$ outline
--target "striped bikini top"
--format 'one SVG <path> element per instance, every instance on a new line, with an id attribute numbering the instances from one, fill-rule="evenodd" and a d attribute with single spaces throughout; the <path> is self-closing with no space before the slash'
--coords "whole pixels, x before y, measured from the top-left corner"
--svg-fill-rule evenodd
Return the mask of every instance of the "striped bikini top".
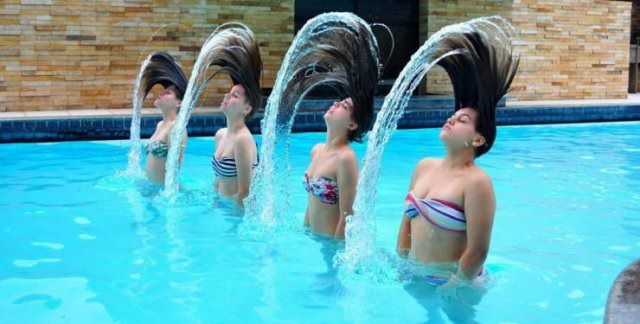
<path id="1" fill-rule="evenodd" d="M 441 199 L 431 198 L 417 199 L 413 193 L 409 191 L 404 201 L 408 203 L 405 213 L 408 217 L 413 218 L 418 215 L 422 215 L 428 222 L 437 227 L 448 231 L 457 232 L 466 232 L 466 217 L 463 208 L 453 203 Z"/>
<path id="2" fill-rule="evenodd" d="M 214 172 L 217 176 L 224 177 L 236 177 L 238 173 L 236 162 L 234 158 L 230 157 L 223 157 L 217 160 L 214 155 L 212 158 L 212 168 Z M 258 162 L 252 164 L 252 169 L 258 166 Z"/>

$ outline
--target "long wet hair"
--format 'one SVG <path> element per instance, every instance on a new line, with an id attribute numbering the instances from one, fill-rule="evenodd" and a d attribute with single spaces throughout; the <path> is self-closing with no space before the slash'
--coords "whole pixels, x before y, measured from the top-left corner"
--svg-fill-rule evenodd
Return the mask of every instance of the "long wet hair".
<path id="1" fill-rule="evenodd" d="M 477 113 L 475 128 L 485 139 L 485 144 L 474 148 L 475 157 L 479 157 L 490 150 L 495 140 L 497 130 L 496 123 L 496 110 L 498 102 L 508 91 L 519 66 L 519 58 L 514 55 L 510 40 L 512 35 L 508 33 L 510 26 L 508 22 L 504 29 L 491 25 L 484 29 L 471 29 L 446 37 L 443 41 L 443 47 L 438 49 L 443 51 L 443 53 L 451 50 L 462 49 L 462 53 L 448 56 L 437 63 L 446 70 L 453 86 L 455 98 L 455 111 L 468 107 L 474 109 Z"/>
<path id="2" fill-rule="evenodd" d="M 262 96 L 260 86 L 260 81 L 262 69 L 262 62 L 258 43 L 253 32 L 249 28 L 242 24 L 238 23 L 227 23 L 219 27 L 221 35 L 225 34 L 227 38 L 220 47 L 213 49 L 210 55 L 214 58 L 208 66 L 217 66 L 221 68 L 210 76 L 209 80 L 219 73 L 227 73 L 231 78 L 234 85 L 239 84 L 243 86 L 248 103 L 252 109 L 244 119 L 249 120 L 262 105 Z"/>
<path id="3" fill-rule="evenodd" d="M 143 85 L 144 93 L 144 97 L 146 97 L 154 85 L 161 84 L 165 89 L 174 86 L 176 97 L 180 100 L 182 100 L 186 91 L 188 81 L 182 69 L 170 54 L 161 51 L 153 53 L 150 57 L 149 62 L 142 75 L 141 84 Z"/>
<path id="4" fill-rule="evenodd" d="M 340 99 L 351 98 L 353 103 L 352 118 L 358 125 L 357 129 L 348 131 L 348 141 L 362 142 L 363 136 L 372 128 L 374 119 L 374 94 L 378 80 L 382 73 L 383 66 L 380 62 L 380 53 L 376 39 L 369 26 L 364 21 L 358 20 L 349 21 L 347 15 L 344 20 L 328 20 L 316 26 L 310 32 L 311 36 L 299 51 L 306 54 L 293 64 L 294 74 L 286 87 L 281 105 L 285 107 L 293 106 L 309 91 L 314 87 L 321 84 L 329 86 L 337 91 Z M 290 118 L 291 111 L 280 118 Z"/>
<path id="5" fill-rule="evenodd" d="M 353 105 L 352 118 L 358 125 L 357 129 L 348 131 L 348 141 L 361 143 L 365 134 L 372 129 L 374 120 L 374 96 L 377 84 L 384 67 L 381 61 L 379 49 L 374 35 L 363 28 L 357 31 L 358 39 L 358 43 L 347 43 L 344 48 L 333 48 L 333 51 L 327 50 L 327 54 L 333 54 L 333 59 L 345 69 L 346 73 L 346 81 L 344 84 L 344 97 L 351 98 Z M 371 44 L 376 50 L 362 50 Z M 393 39 L 392 35 L 389 30 L 389 36 Z M 387 58 L 392 54 L 389 52 Z M 348 51 L 351 53 L 344 53 Z"/>

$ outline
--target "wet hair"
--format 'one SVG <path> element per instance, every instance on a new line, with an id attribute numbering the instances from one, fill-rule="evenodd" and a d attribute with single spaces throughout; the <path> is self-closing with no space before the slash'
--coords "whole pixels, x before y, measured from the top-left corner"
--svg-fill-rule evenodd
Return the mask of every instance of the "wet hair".
<path id="1" fill-rule="evenodd" d="M 179 100 L 182 100 L 186 91 L 187 85 L 187 79 L 181 67 L 179 66 L 171 55 L 165 52 L 156 52 L 150 55 L 149 61 L 142 75 L 141 83 L 144 90 L 144 96 L 146 97 L 154 85 L 160 84 L 166 89 L 172 86 L 174 87 L 176 96 Z"/>
<path id="2" fill-rule="evenodd" d="M 474 148 L 475 157 L 479 157 L 490 150 L 495 140 L 497 130 L 496 123 L 496 108 L 499 101 L 508 91 L 519 65 L 519 57 L 514 56 L 508 31 L 500 28 L 496 25 L 490 25 L 484 29 L 467 29 L 461 32 L 448 35 L 442 41 L 444 46 L 438 49 L 444 53 L 453 50 L 462 49 L 461 53 L 448 56 L 437 63 L 445 69 L 451 80 L 453 87 L 455 99 L 455 111 L 468 107 L 474 109 L 477 113 L 475 125 L 476 131 L 485 138 L 485 144 Z"/>
<path id="3" fill-rule="evenodd" d="M 342 19 L 334 19 L 324 20 L 311 28 L 309 32 L 310 36 L 298 51 L 305 54 L 297 57 L 296 61 L 292 63 L 294 73 L 283 92 L 283 98 L 280 103 L 279 124 L 289 119 L 293 113 L 293 109 L 302 97 L 314 87 L 321 84 L 332 88 L 337 91 L 340 99 L 351 98 L 353 103 L 352 118 L 358 125 L 357 129 L 348 131 L 348 141 L 362 142 L 363 136 L 372 128 L 374 119 L 374 92 L 381 73 L 380 54 L 376 39 L 369 26 L 359 18 L 355 19 L 348 15 L 343 15 Z M 315 20 L 327 15 L 342 15 L 338 13 L 331 13 L 317 16 Z"/>
<path id="4" fill-rule="evenodd" d="M 210 75 L 209 80 L 219 73 L 227 73 L 231 78 L 234 85 L 239 84 L 243 86 L 246 98 L 248 103 L 251 107 L 251 112 L 244 118 L 247 120 L 251 119 L 255 112 L 261 108 L 262 100 L 260 85 L 260 81 L 262 69 L 262 62 L 260 54 L 259 45 L 255 38 L 254 33 L 247 27 L 239 23 L 229 23 L 220 26 L 220 33 L 225 33 L 226 39 L 223 46 L 214 49 L 211 55 L 213 58 L 209 66 L 217 66 L 221 68 L 211 76 Z"/>
<path id="5" fill-rule="evenodd" d="M 353 105 L 350 118 L 359 126 L 355 129 L 347 131 L 348 141 L 361 143 L 365 134 L 372 128 L 374 120 L 374 96 L 376 85 L 381 74 L 377 46 L 375 51 L 366 50 L 370 43 L 375 43 L 374 35 L 363 29 L 356 30 L 357 39 L 353 42 L 336 43 L 342 46 L 320 47 L 320 52 L 324 55 L 323 60 L 329 64 L 342 67 L 345 77 L 328 84 L 337 89 L 341 95 L 341 99 L 351 98 Z"/>

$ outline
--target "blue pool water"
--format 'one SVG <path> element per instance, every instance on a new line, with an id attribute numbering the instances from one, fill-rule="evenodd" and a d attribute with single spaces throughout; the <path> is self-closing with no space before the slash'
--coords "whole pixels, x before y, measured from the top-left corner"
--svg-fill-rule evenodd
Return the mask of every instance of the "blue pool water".
<path id="1" fill-rule="evenodd" d="M 211 138 L 190 138 L 182 174 L 184 192 L 175 205 L 169 206 L 148 187 L 115 174 L 126 167 L 127 141 L 111 141 L 0 145 L 0 164 L 4 168 L 0 180 L 0 322 L 170 322 L 253 321 L 296 322 L 450 322 L 589 322 L 602 322 L 609 287 L 621 269 L 640 255 L 640 122 L 607 124 L 501 127 L 493 150 L 477 161 L 494 179 L 498 204 L 487 268 L 492 272 L 492 283 L 482 297 L 453 304 L 443 302 L 426 286 L 395 281 L 379 282 L 336 276 L 330 259 L 338 246 L 305 233 L 302 226 L 263 238 L 237 234 L 242 218 L 237 210 L 211 193 L 210 157 L 214 144 Z M 438 129 L 398 130 L 385 151 L 375 207 L 379 246 L 393 256 L 403 203 L 413 166 L 424 156 L 442 156 L 442 147 L 437 139 Z M 324 140 L 324 133 L 293 134 L 292 152 L 293 175 L 301 175 L 308 162 L 311 145 Z M 302 224 L 306 193 L 298 182 L 292 184 L 290 216 Z M 361 158 L 365 145 L 354 145 Z"/>

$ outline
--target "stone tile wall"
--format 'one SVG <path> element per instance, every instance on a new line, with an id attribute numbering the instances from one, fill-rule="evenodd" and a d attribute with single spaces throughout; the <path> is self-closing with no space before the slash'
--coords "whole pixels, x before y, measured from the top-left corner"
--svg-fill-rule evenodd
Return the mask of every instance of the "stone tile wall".
<path id="1" fill-rule="evenodd" d="M 17 111 L 131 107 L 132 86 L 142 61 L 152 51 L 165 50 L 175 56 L 185 69 L 188 76 L 202 43 L 214 28 L 223 22 L 238 21 L 246 24 L 255 32 L 260 44 L 264 67 L 263 86 L 268 88 L 272 85 L 281 61 L 293 37 L 293 0 L 263 0 L 259 1 L 225 0 L 218 1 L 122 0 L 3 0 L 0 4 L 0 111 Z M 227 78 L 222 77 L 212 80 L 200 101 L 199 105 L 216 105 L 230 84 Z"/>
<path id="2" fill-rule="evenodd" d="M 420 3 L 422 12 L 427 11 L 427 15 L 421 17 L 421 23 L 428 25 L 424 34 L 425 27 L 420 28 L 423 40 L 444 26 L 482 16 L 498 14 L 508 19 L 520 33 L 520 38 L 515 43 L 516 49 L 521 55 L 521 63 L 519 72 L 512 86 L 512 92 L 508 95 L 517 100 L 594 99 L 626 98 L 628 86 L 628 69 L 631 9 L 633 3 L 622 1 L 580 0 L 424 0 Z M 430 72 L 427 78 L 426 90 L 431 93 L 451 93 L 451 86 L 444 70 Z"/>

